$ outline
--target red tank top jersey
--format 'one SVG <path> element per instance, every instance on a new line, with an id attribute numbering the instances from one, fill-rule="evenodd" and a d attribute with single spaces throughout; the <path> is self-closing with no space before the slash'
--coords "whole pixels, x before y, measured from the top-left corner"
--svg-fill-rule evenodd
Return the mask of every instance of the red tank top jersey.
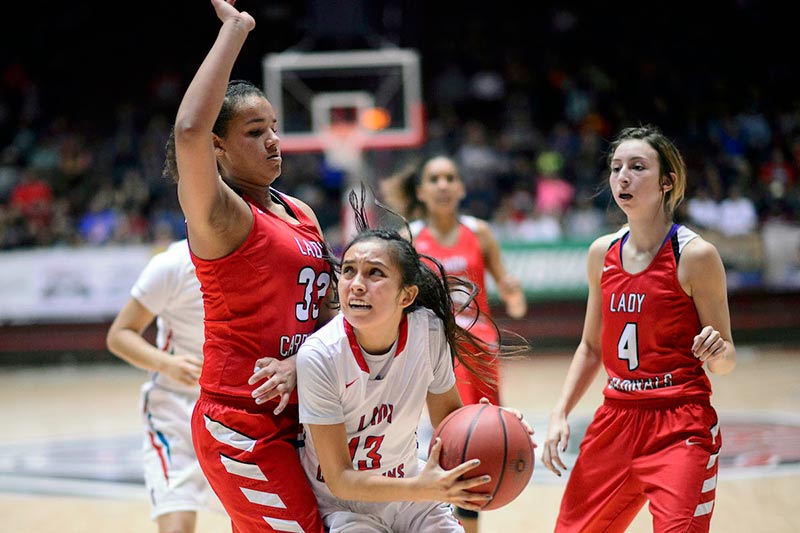
<path id="1" fill-rule="evenodd" d="M 281 359 L 293 355 L 307 336 L 315 330 L 321 302 L 331 281 L 329 264 L 324 258 L 322 237 L 311 219 L 295 204 L 273 190 L 273 198 L 283 203 L 300 223 L 292 224 L 267 211 L 263 211 L 246 199 L 254 215 L 253 227 L 243 244 L 228 256 L 213 260 L 205 260 L 192 255 L 203 294 L 205 322 L 204 362 L 199 384 L 206 392 L 250 398 L 253 387 L 246 382 L 252 374 L 256 360 L 265 356 Z M 297 403 L 296 391 L 290 401 Z"/>
<path id="2" fill-rule="evenodd" d="M 627 227 L 618 232 L 606 253 L 601 280 L 602 306 L 602 349 L 604 365 L 608 375 L 608 382 L 604 390 L 605 398 L 624 400 L 710 398 L 711 386 L 702 364 L 691 352 L 694 337 L 701 331 L 701 325 L 692 298 L 685 293 L 678 280 L 677 267 L 683 247 L 698 235 L 682 225 L 673 225 L 661 248 L 647 268 L 636 274 L 627 273 L 622 266 L 622 249 L 629 235 Z"/>
<path id="3" fill-rule="evenodd" d="M 475 232 L 477 220 L 470 216 L 460 216 L 459 221 L 459 234 L 457 242 L 452 246 L 445 246 L 440 244 L 422 221 L 416 221 L 410 226 L 414 237 L 414 246 L 419 253 L 434 257 L 443 265 L 447 274 L 470 280 L 478 286 L 479 290 L 476 301 L 482 315 L 489 316 L 490 309 L 485 284 L 485 261 L 480 242 Z M 453 293 L 454 303 L 459 304 L 458 300 L 459 294 Z M 468 321 L 466 325 L 472 322 L 470 316 Z M 460 325 L 465 326 L 460 319 Z"/>

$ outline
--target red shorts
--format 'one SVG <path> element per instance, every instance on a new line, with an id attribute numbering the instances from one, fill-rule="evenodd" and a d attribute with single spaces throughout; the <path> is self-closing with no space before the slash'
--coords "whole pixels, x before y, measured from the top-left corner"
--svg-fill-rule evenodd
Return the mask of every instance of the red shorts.
<path id="1" fill-rule="evenodd" d="M 302 468 L 296 448 L 299 427 L 297 405 L 289 405 L 279 417 L 271 414 L 276 404 L 270 401 L 266 406 L 257 406 L 252 399 L 222 398 L 202 392 L 194 408 L 192 419 L 192 435 L 194 447 L 203 472 L 231 518 L 233 533 L 246 533 L 258 531 L 303 531 L 307 533 L 320 533 L 324 531 L 316 500 Z"/>
<path id="2" fill-rule="evenodd" d="M 577 461 L 566 486 L 556 527 L 556 532 L 624 532 L 647 500 L 653 519 L 653 532 L 708 532 L 714 504 L 718 465 L 717 460 L 722 441 L 716 412 L 706 401 L 655 406 L 626 405 L 631 402 L 606 400 L 596 413 L 581 444 Z"/>
<path id="3" fill-rule="evenodd" d="M 499 380 L 499 358 L 481 354 L 480 358 L 485 362 L 477 367 L 481 374 L 481 378 L 477 376 L 458 361 L 455 361 L 454 367 L 456 378 L 456 383 L 462 402 L 466 405 L 478 403 L 482 397 L 486 397 L 493 405 L 500 405 Z M 497 333 L 494 328 L 478 323 L 470 329 L 471 333 L 494 347 L 498 344 Z M 466 343 L 462 347 L 473 354 L 477 349 Z"/>

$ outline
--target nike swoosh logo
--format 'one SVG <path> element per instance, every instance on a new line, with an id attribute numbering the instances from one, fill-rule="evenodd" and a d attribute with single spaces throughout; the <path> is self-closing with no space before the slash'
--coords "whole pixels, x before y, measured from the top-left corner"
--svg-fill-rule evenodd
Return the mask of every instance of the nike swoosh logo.
<path id="1" fill-rule="evenodd" d="M 352 381 L 348 383 L 346 383 L 345 387 L 348 388 L 352 385 L 357 381 L 358 381 L 358 378 L 357 378 Z"/>
<path id="2" fill-rule="evenodd" d="M 687 438 L 685 442 L 686 445 L 689 446 L 701 444 L 701 442 L 699 441 L 692 441 L 692 439 L 691 438 Z"/>
<path id="3" fill-rule="evenodd" d="M 602 267 L 603 272 L 605 272 L 615 267 L 613 266 L 615 265 L 606 265 Z"/>

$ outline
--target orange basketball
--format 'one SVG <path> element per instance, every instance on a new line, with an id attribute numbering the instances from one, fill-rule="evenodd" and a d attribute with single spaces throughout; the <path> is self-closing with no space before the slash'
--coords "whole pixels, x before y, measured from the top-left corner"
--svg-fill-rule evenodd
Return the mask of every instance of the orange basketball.
<path id="1" fill-rule="evenodd" d="M 489 510 L 500 508 L 514 500 L 526 487 L 532 475 L 534 466 L 534 448 L 530 436 L 522 422 L 513 414 L 495 405 L 483 404 L 471 404 L 452 412 L 437 427 L 431 440 L 431 447 L 438 436 L 442 441 L 440 460 L 442 468 L 449 470 L 469 460 L 479 459 L 482 464 L 467 473 L 467 478 L 489 474 L 492 480 L 471 490 L 478 492 L 490 492 L 494 497 L 482 509 Z"/>

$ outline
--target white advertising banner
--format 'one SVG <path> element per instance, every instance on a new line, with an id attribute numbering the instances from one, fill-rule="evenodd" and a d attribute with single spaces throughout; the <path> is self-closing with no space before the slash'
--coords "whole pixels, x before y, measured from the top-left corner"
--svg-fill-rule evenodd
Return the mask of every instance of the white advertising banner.
<path id="1" fill-rule="evenodd" d="M 6 252 L 0 253 L 0 324 L 31 323 L 73 321 L 80 322 L 112 319 L 128 299 L 130 289 L 141 271 L 156 250 L 150 245 L 94 248 L 56 248 Z"/>
<path id="2" fill-rule="evenodd" d="M 147 262 L 157 250 L 151 245 L 128 246 L 111 247 L 59 248 L 4 252 L 0 253 L 0 325 L 60 322 L 85 322 L 111 320 L 128 300 L 130 289 Z M 528 298 L 582 296 L 586 293 L 585 265 L 588 243 L 561 243 L 557 245 L 539 244 L 502 245 L 501 250 L 508 271 L 519 279 Z M 490 298 L 496 299 L 496 287 L 489 276 L 487 286 Z"/>

